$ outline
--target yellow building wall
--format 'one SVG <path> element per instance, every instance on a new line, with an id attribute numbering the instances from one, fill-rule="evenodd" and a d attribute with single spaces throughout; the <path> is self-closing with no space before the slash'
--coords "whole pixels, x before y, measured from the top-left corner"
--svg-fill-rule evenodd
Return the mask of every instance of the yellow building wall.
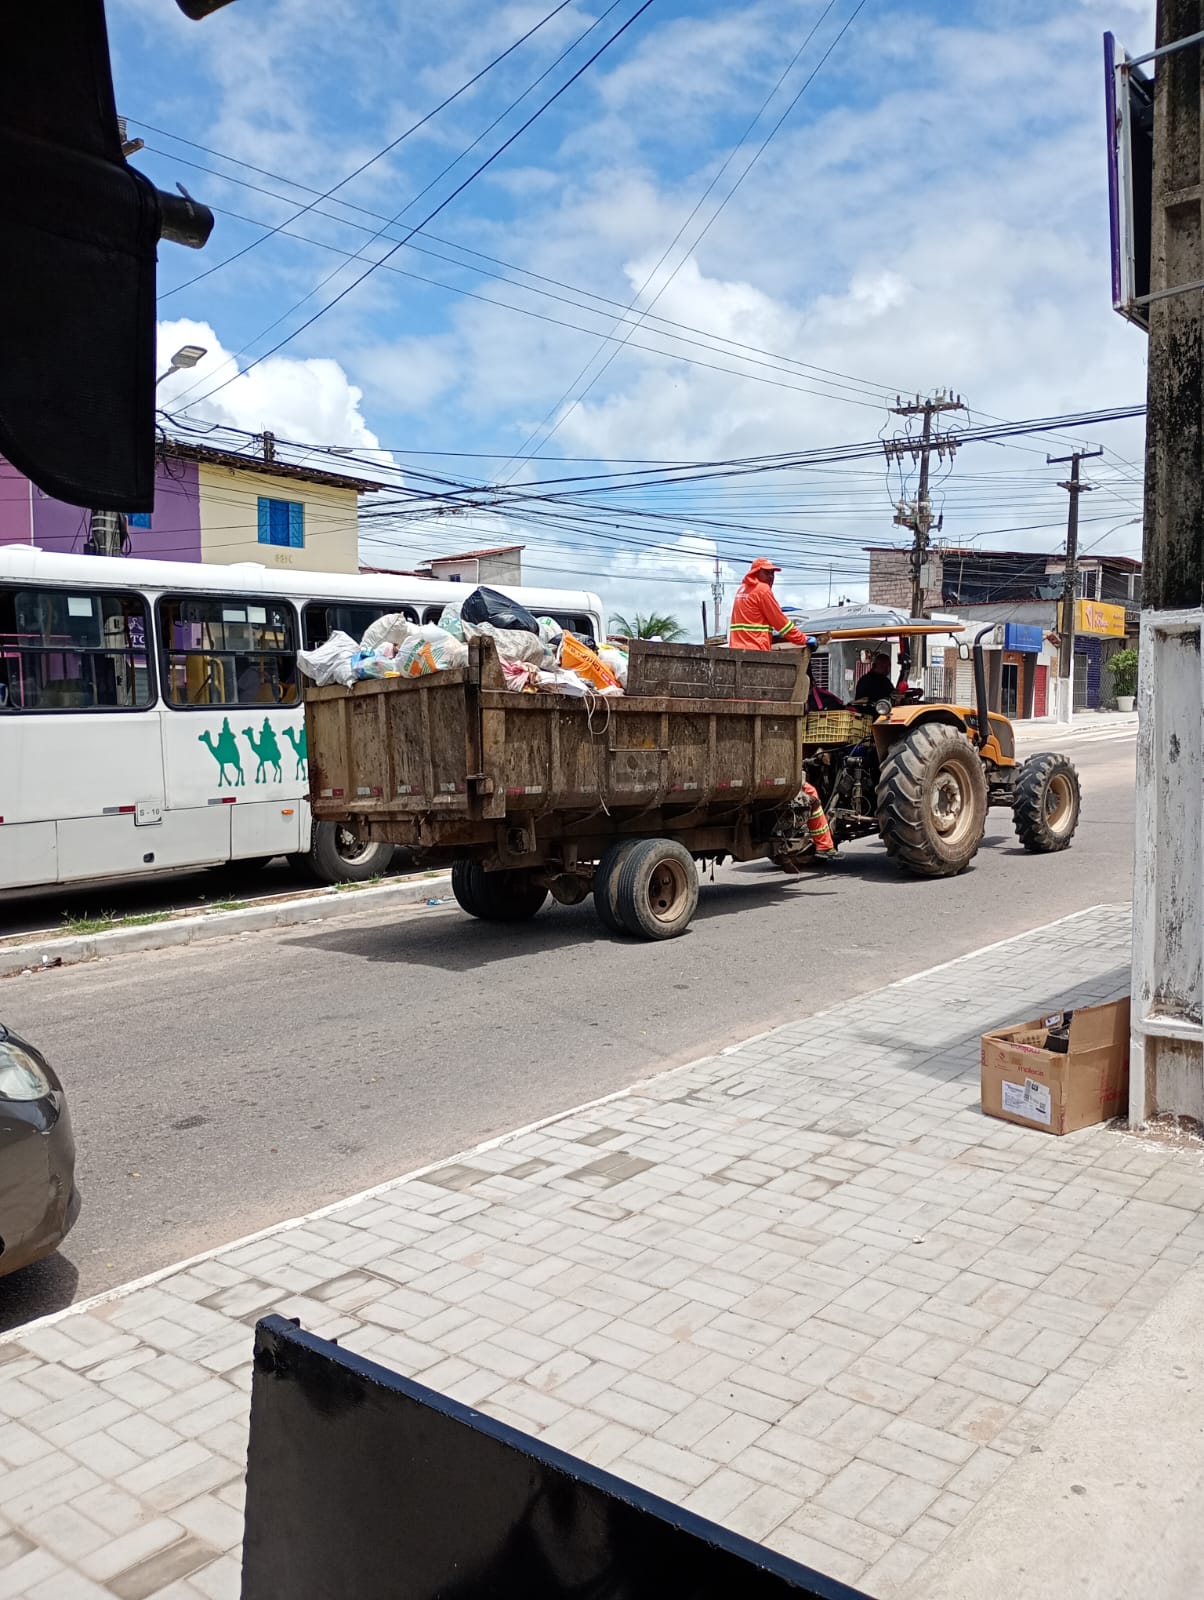
<path id="1" fill-rule="evenodd" d="M 198 470 L 201 560 L 206 563 L 259 562 L 269 569 L 354 573 L 358 571 L 357 493 L 353 490 L 201 463 Z M 259 543 L 258 501 L 262 497 L 300 503 L 304 506 L 304 546 L 298 549 Z"/>

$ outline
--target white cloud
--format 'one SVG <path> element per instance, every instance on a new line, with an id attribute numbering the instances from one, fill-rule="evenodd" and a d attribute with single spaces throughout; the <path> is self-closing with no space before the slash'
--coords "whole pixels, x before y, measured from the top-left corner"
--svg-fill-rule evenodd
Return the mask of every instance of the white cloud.
<path id="1" fill-rule="evenodd" d="M 254 433 L 270 430 L 285 439 L 307 444 L 327 444 L 376 451 L 381 442 L 368 426 L 361 409 L 363 390 L 350 382 L 341 364 L 330 358 L 295 359 L 283 356 L 272 357 L 243 374 L 209 323 L 182 319 L 158 324 L 158 371 L 165 371 L 174 352 L 187 344 L 200 345 L 208 352 L 195 369 L 173 372 L 158 387 L 159 408 L 194 422 L 213 422 Z"/>

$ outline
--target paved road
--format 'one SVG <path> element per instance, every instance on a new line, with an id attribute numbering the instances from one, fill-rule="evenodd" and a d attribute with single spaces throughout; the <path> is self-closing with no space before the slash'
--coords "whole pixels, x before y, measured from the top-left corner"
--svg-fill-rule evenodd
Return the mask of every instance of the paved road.
<path id="1" fill-rule="evenodd" d="M 350 915 L 320 924 L 10 979 L 0 983 L 0 1014 L 49 1052 L 68 1086 L 79 1143 L 84 1212 L 61 1257 L 0 1284 L 0 1328 L 363 1187 L 869 988 L 1089 905 L 1128 898 L 1131 872 L 1134 746 L 1124 737 L 1074 744 L 1085 788 L 1084 820 L 1073 850 L 1055 857 L 1028 857 L 1015 846 L 1006 814 L 993 813 L 987 842 L 971 870 L 955 880 L 927 882 L 900 878 L 875 842 L 852 847 L 840 867 L 789 881 L 763 864 L 724 868 L 704 887 L 698 917 L 686 937 L 659 946 L 603 935 L 590 907 L 552 908 L 518 930 L 474 923 L 453 907 Z"/>

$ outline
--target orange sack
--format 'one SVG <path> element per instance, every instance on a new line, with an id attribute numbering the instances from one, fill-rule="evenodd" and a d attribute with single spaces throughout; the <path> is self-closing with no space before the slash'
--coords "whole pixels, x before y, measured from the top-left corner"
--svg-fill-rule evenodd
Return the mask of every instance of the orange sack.
<path id="1" fill-rule="evenodd" d="M 575 672 L 584 680 L 597 689 L 612 688 L 621 688 L 618 678 L 600 657 L 568 631 L 563 634 L 560 651 L 560 665 Z"/>

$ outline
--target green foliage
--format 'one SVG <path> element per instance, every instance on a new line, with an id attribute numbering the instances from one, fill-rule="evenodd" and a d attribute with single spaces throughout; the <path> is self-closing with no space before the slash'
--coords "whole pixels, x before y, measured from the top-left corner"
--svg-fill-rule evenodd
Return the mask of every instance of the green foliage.
<path id="1" fill-rule="evenodd" d="M 1135 696 L 1138 676 L 1139 657 L 1137 649 L 1127 648 L 1115 653 L 1106 664 L 1111 673 L 1113 690 L 1117 696 Z"/>
<path id="2" fill-rule="evenodd" d="M 652 613 L 644 614 L 636 613 L 631 621 L 620 614 L 612 614 L 609 625 L 611 632 L 628 638 L 645 639 L 659 639 L 665 642 L 674 642 L 684 637 L 686 630 L 673 615 Z"/>

